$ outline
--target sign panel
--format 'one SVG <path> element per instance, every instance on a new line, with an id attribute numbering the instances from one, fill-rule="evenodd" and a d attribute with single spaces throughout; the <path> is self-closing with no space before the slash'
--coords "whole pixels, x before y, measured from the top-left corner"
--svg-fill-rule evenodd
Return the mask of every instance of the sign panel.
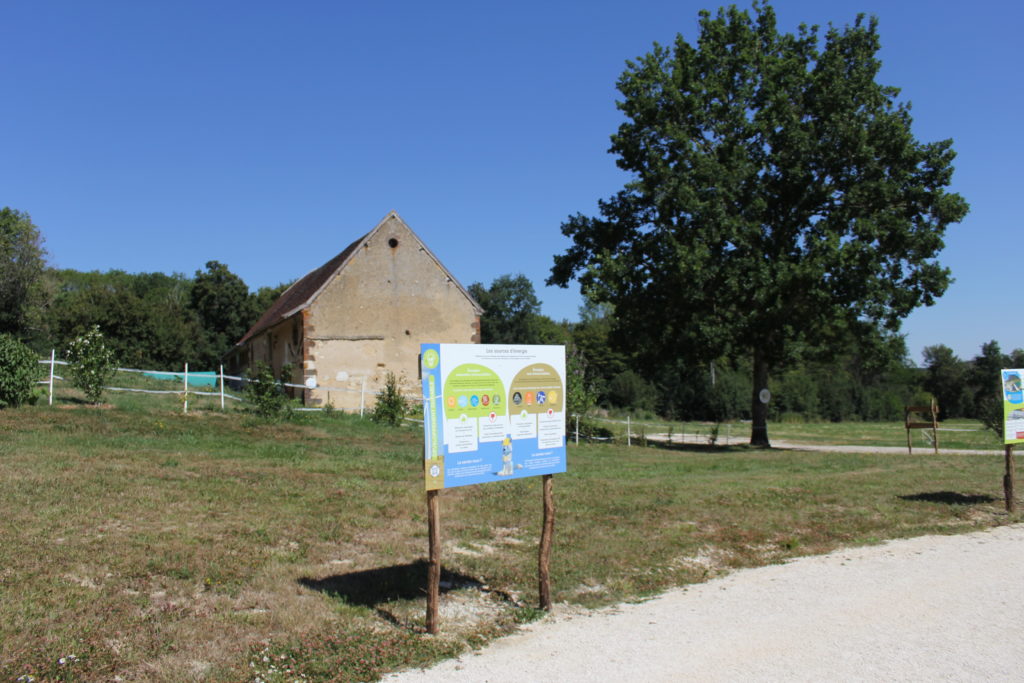
<path id="1" fill-rule="evenodd" d="M 565 352 L 563 346 L 452 344 L 421 344 L 421 356 L 425 441 L 425 486 L 430 490 L 555 473 L 566 472 L 565 414 L 566 410 Z"/>
<path id="2" fill-rule="evenodd" d="M 1000 372 L 1003 397 L 1004 425 L 1004 444 L 1010 444 L 1024 443 L 1024 369 L 1005 369 Z"/>

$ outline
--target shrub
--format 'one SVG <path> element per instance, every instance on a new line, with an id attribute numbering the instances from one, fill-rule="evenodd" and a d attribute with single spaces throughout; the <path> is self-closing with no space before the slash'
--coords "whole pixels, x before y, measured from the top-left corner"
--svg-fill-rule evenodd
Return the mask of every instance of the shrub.
<path id="1" fill-rule="evenodd" d="M 657 397 L 656 388 L 648 381 L 632 370 L 627 370 L 613 377 L 608 386 L 608 397 L 612 406 L 630 408 L 637 410 L 653 410 Z"/>
<path id="2" fill-rule="evenodd" d="M 0 336 L 0 409 L 7 407 L 16 407 L 26 403 L 34 402 L 33 388 L 39 373 L 39 366 L 36 355 L 26 346 L 11 335 L 4 334 Z"/>
<path id="3" fill-rule="evenodd" d="M 112 377 L 116 369 L 116 361 L 114 351 L 106 345 L 103 335 L 97 325 L 88 331 L 71 341 L 67 351 L 68 366 L 73 384 L 84 392 L 87 401 L 97 404 L 102 396 L 104 386 Z"/>
<path id="4" fill-rule="evenodd" d="M 246 388 L 246 399 L 252 406 L 252 411 L 259 417 L 272 420 L 281 418 L 290 414 L 290 402 L 282 382 L 290 374 L 290 366 L 282 367 L 282 380 L 275 378 L 271 367 L 262 362 L 258 362 L 255 367 L 255 372 Z"/>
<path id="5" fill-rule="evenodd" d="M 567 416 L 573 415 L 586 416 L 597 402 L 598 391 L 594 384 L 586 361 L 582 353 L 576 349 L 572 349 L 567 353 L 566 360 L 567 384 Z"/>
<path id="6" fill-rule="evenodd" d="M 377 395 L 377 400 L 371 416 L 373 421 L 394 426 L 401 424 L 408 410 L 407 402 L 400 392 L 398 380 L 394 374 L 388 370 L 384 387 Z"/>

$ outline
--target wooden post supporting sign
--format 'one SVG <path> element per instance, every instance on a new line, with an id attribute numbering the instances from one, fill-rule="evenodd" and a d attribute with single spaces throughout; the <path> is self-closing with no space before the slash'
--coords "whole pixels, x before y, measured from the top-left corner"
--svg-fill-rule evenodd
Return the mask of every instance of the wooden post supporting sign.
<path id="1" fill-rule="evenodd" d="M 1013 513 L 1016 509 L 1014 487 L 1014 471 L 1013 448 L 1012 444 L 1005 445 L 1005 461 L 1006 471 L 1004 475 L 1004 489 L 1005 505 L 1007 512 Z"/>
<path id="2" fill-rule="evenodd" d="M 431 634 L 438 634 L 439 624 L 438 614 L 439 608 L 441 565 L 441 556 L 438 490 L 429 490 L 427 494 L 428 518 L 429 552 L 427 598 L 426 631 Z"/>
<path id="3" fill-rule="evenodd" d="M 544 610 L 549 611 L 553 608 L 550 593 L 550 558 L 554 529 L 553 475 L 547 474 L 542 476 L 543 482 L 543 517 L 542 530 L 539 548 L 538 567 L 539 607 Z"/>

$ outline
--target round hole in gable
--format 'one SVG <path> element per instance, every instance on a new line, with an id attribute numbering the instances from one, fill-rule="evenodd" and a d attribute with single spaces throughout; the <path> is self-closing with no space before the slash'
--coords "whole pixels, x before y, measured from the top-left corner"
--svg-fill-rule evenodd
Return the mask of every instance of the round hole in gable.
<path id="1" fill-rule="evenodd" d="M 399 243 L 397 239 L 395 238 L 389 238 L 388 243 L 389 247 L 393 248 L 397 247 Z"/>

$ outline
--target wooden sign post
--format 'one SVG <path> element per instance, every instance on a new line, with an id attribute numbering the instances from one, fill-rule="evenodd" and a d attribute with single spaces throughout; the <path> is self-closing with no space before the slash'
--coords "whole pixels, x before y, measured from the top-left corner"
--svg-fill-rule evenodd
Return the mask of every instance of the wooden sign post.
<path id="1" fill-rule="evenodd" d="M 441 565 L 441 553 L 438 490 L 429 490 L 427 494 L 428 518 L 429 553 L 427 596 L 426 629 L 429 634 L 438 634 L 439 624 L 438 614 L 439 608 Z"/>
<path id="2" fill-rule="evenodd" d="M 550 561 L 554 532 L 553 474 L 566 471 L 566 379 L 564 346 L 453 344 L 425 343 L 421 344 L 420 367 L 424 412 L 424 480 L 427 493 L 429 550 L 425 630 L 433 635 L 439 632 L 440 577 L 442 572 L 440 530 L 439 492 L 446 488 L 512 480 L 538 476 L 542 477 L 543 520 L 538 550 L 538 586 L 540 609 L 551 611 L 552 605 L 550 582 Z"/>
<path id="3" fill-rule="evenodd" d="M 938 405 L 933 399 L 930 406 L 905 406 L 905 427 L 907 431 L 907 437 L 908 453 L 912 455 L 912 445 L 911 430 L 916 429 L 930 429 L 932 432 L 932 439 L 934 452 L 937 456 L 939 447 L 937 429 L 938 431 Z M 918 415 L 929 419 L 929 421 L 915 420 Z"/>
<path id="4" fill-rule="evenodd" d="M 1024 443 L 1024 369 L 1003 369 L 1000 373 L 1000 393 L 1003 416 L 1002 428 L 1005 451 L 1005 459 L 1004 490 L 1006 511 L 1010 513 L 1015 512 L 1014 473 L 1013 450 L 1015 444 Z"/>
<path id="5" fill-rule="evenodd" d="M 541 538 L 539 546 L 538 563 L 539 608 L 549 612 L 552 608 L 550 592 L 550 556 L 554 531 L 553 475 L 543 475 L 543 518 Z"/>
<path id="6" fill-rule="evenodd" d="M 1006 471 L 1004 475 L 1004 489 L 1005 505 L 1007 512 L 1011 513 L 1015 512 L 1014 473 L 1013 445 L 1005 445 L 1005 463 Z"/>

